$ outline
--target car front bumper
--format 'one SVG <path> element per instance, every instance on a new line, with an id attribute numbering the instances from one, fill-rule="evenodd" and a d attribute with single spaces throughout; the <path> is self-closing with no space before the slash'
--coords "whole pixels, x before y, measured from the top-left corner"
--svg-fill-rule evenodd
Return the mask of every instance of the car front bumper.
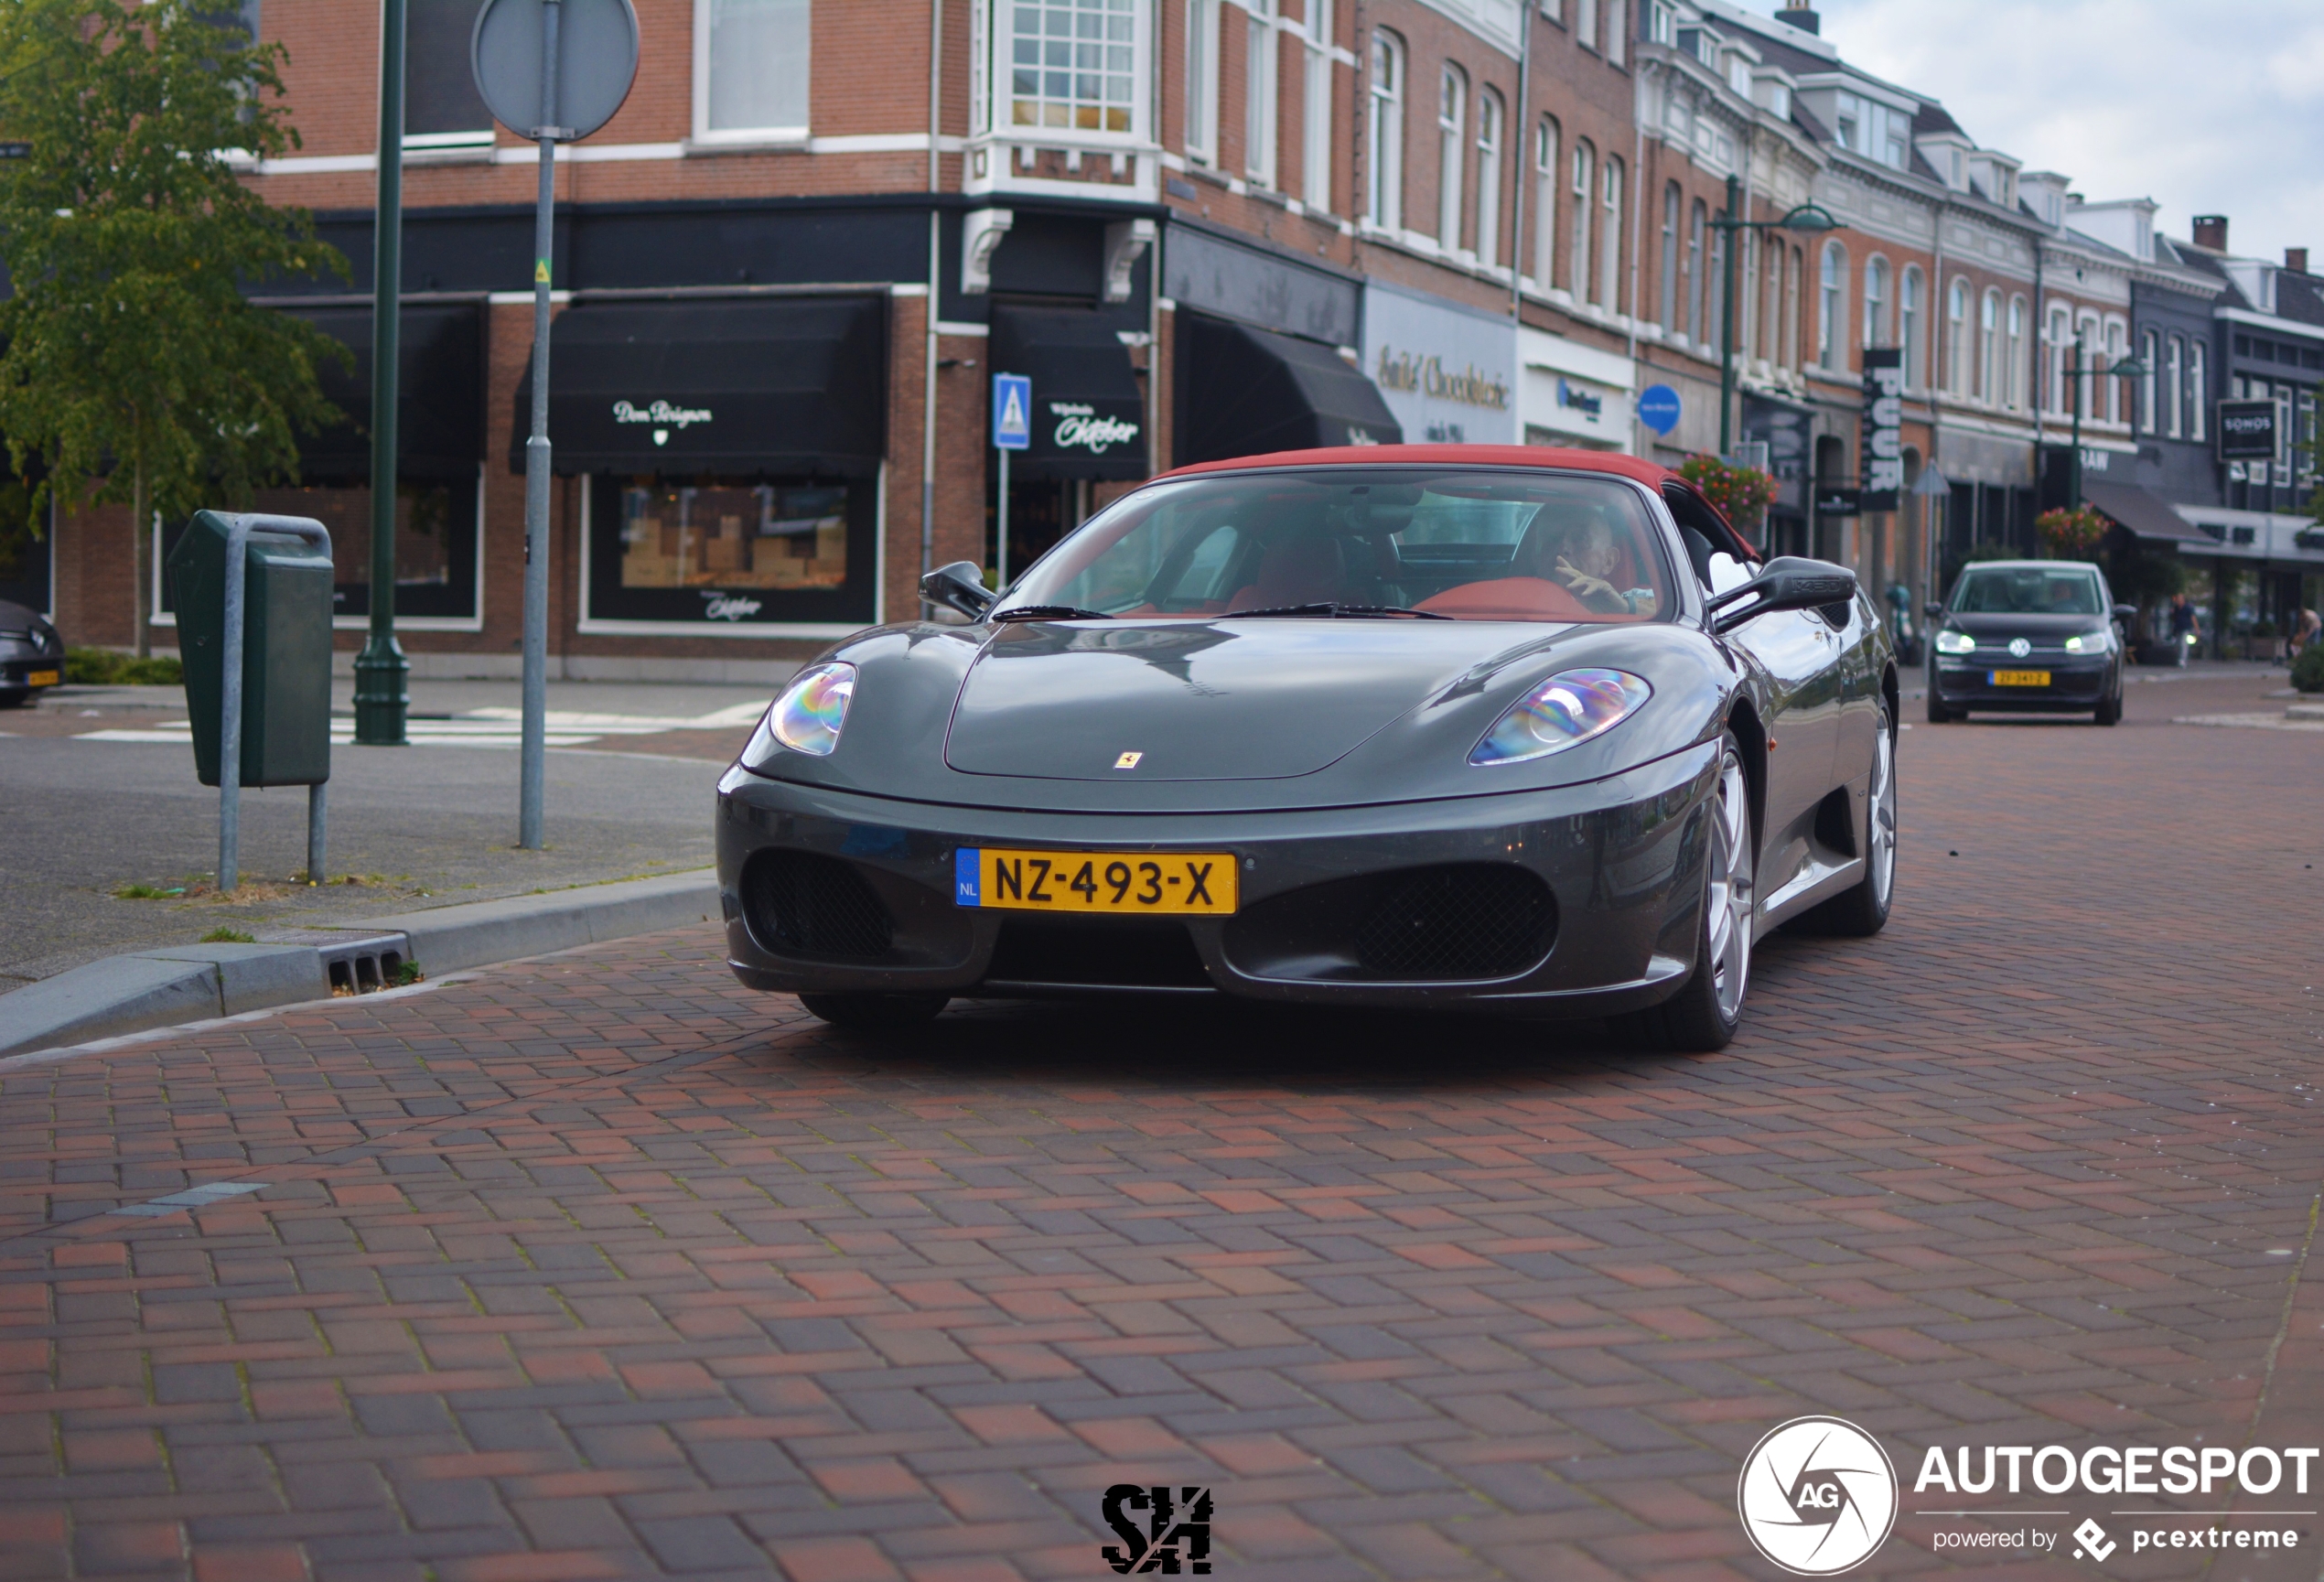
<path id="1" fill-rule="evenodd" d="M 60 683 L 64 663 L 62 654 L 52 656 L 21 656 L 0 660 L 0 692 L 12 692 L 42 690 Z"/>
<path id="2" fill-rule="evenodd" d="M 1931 674 L 1933 694 L 1947 706 L 1996 710 L 2056 711 L 2094 708 L 2108 693 L 2114 663 L 2111 656 L 2093 658 L 2029 657 L 2024 660 L 1979 656 L 1940 660 Z M 1993 674 L 2009 670 L 2047 672 L 2050 683 L 2038 686 L 1994 684 Z"/>
<path id="3" fill-rule="evenodd" d="M 1650 1006 L 1675 992 L 1693 968 L 1716 747 L 1705 744 L 1589 785 L 1370 807 L 1191 815 L 1030 813 L 908 802 L 764 779 L 736 767 L 720 781 L 715 834 L 729 964 L 745 985 L 794 993 L 933 992 L 996 997 L 1146 992 L 1224 994 L 1276 1001 L 1421 1006 L 1485 1002 L 1592 1017 Z M 983 846 L 1121 852 L 1221 852 L 1236 858 L 1240 897 L 1236 915 L 1148 920 L 1071 913 L 1063 918 L 954 904 L 954 851 Z M 1350 942 L 1370 927 L 1391 889 L 1435 873 L 1485 877 L 1490 887 L 1542 885 L 1552 901 L 1542 949 L 1484 972 L 1397 974 Z M 846 865 L 883 906 L 893 926 L 887 949 L 845 956 L 782 945 L 786 922 L 759 874 L 802 852 Z"/>

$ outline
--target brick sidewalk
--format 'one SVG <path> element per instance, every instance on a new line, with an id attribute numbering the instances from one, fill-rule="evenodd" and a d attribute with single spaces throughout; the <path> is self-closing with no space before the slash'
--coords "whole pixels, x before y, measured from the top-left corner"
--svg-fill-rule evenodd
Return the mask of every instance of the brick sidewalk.
<path id="1" fill-rule="evenodd" d="M 2316 1443 L 2324 1432 L 2324 1300 L 2299 1284 L 2324 1161 L 2310 1107 L 2324 1065 L 2313 967 L 2324 743 L 2288 735 L 2134 724 L 2117 731 L 2017 723 L 1918 728 L 1904 738 L 1905 848 L 1897 922 L 1873 942 L 1779 938 L 1763 945 L 1744 1037 L 1719 1057 L 1652 1060 L 1598 1049 L 1586 1032 L 1519 1024 L 1081 1006 L 965 1007 L 885 1049 L 736 987 L 701 931 L 640 941 L 53 1063 L 0 1068 L 0 1575 L 470 1582 L 666 1574 L 958 1582 L 1106 1576 L 1098 1500 L 1116 1481 L 1212 1486 L 1219 1575 L 1275 1578 L 1770 1578 L 1733 1513 L 1739 1458 L 1768 1426 L 1805 1411 L 1842 1414 L 1883 1437 L 1909 1482 L 1927 1444 Z M 1931 1571 L 1930 1521 L 1908 1515 L 1869 1573 Z M 2267 1571 L 2231 1555 L 2208 1574 L 2316 1577 L 2324 1521 L 2297 1520 L 2306 1547 Z M 264 1187 L 192 1211 L 112 1212 L 211 1180 Z M 2196 1555 L 2131 1556 L 2106 1566 L 2131 1577 L 2199 1574 Z"/>

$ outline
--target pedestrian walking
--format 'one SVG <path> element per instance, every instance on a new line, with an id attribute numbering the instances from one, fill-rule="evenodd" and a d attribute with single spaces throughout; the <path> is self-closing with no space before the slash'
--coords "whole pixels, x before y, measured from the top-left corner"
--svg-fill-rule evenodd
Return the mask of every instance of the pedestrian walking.
<path id="1" fill-rule="evenodd" d="M 2170 639 L 2175 655 L 2174 662 L 2182 668 L 2187 662 L 2190 651 L 2197 640 L 2197 624 L 2195 608 L 2183 592 L 2173 596 L 2168 612 Z"/>
<path id="2" fill-rule="evenodd" d="M 2324 617 L 2320 617 L 2316 609 L 2300 610 L 2288 646 L 2289 657 L 2297 660 L 2307 646 L 2315 641 L 2324 633 Z"/>

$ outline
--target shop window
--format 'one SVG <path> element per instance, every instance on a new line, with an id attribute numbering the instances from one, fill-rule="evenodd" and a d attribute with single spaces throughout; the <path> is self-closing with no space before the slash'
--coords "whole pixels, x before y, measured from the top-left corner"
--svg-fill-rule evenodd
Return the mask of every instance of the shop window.
<path id="1" fill-rule="evenodd" d="M 407 0 L 404 146 L 414 151 L 489 145 L 494 141 L 493 119 L 476 88 L 470 57 L 471 37 L 481 0 Z M 248 8 L 254 36 L 257 6 Z"/>
<path id="2" fill-rule="evenodd" d="M 811 0 L 695 0 L 695 138 L 712 141 L 805 135 L 810 124 Z"/>
<path id="3" fill-rule="evenodd" d="M 1135 0 L 1019 0 L 1005 8 L 1009 70 L 1007 124 L 1017 127 L 1059 129 L 1127 135 L 1134 132 L 1138 70 L 1138 16 Z"/>
<path id="4" fill-rule="evenodd" d="M 594 621 L 682 623 L 710 629 L 789 623 L 861 623 L 870 619 L 874 489 L 867 481 L 716 478 L 600 478 L 591 500 L 588 618 Z"/>
<path id="5" fill-rule="evenodd" d="M 417 628 L 472 629 L 478 624 L 479 483 L 474 479 L 403 479 L 396 488 L 395 608 L 398 621 Z M 341 622 L 358 622 L 370 613 L 371 491 L 367 485 L 316 483 L 255 490 L 247 509 L 261 513 L 311 518 L 321 522 L 330 534 L 334 573 L 333 614 Z M 173 616 L 174 601 L 166 576 L 156 580 L 156 613 Z M 163 564 L 184 529 L 183 522 L 166 525 L 160 540 Z"/>

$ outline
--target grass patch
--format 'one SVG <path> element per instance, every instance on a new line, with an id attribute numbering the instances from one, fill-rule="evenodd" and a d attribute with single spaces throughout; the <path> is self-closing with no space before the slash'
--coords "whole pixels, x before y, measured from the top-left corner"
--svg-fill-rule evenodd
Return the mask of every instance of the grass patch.
<path id="1" fill-rule="evenodd" d="M 67 651 L 64 680 L 69 683 L 100 685 L 136 684 L 183 685 L 182 663 L 178 658 L 157 657 L 145 659 L 106 649 L 76 646 Z"/>
<path id="2" fill-rule="evenodd" d="M 146 899 L 164 899 L 182 898 L 187 892 L 186 887 L 162 888 L 138 883 L 134 883 L 120 887 L 112 892 L 115 899 L 138 900 Z"/>
<path id="3" fill-rule="evenodd" d="M 237 942 L 242 943 L 256 943 L 253 934 L 229 927 L 221 926 L 213 929 L 199 937 L 199 942 L 211 943 Z"/>
<path id="4" fill-rule="evenodd" d="M 423 981 L 425 974 L 417 963 L 410 960 L 405 960 L 399 964 L 393 977 L 393 986 L 406 986 Z"/>

